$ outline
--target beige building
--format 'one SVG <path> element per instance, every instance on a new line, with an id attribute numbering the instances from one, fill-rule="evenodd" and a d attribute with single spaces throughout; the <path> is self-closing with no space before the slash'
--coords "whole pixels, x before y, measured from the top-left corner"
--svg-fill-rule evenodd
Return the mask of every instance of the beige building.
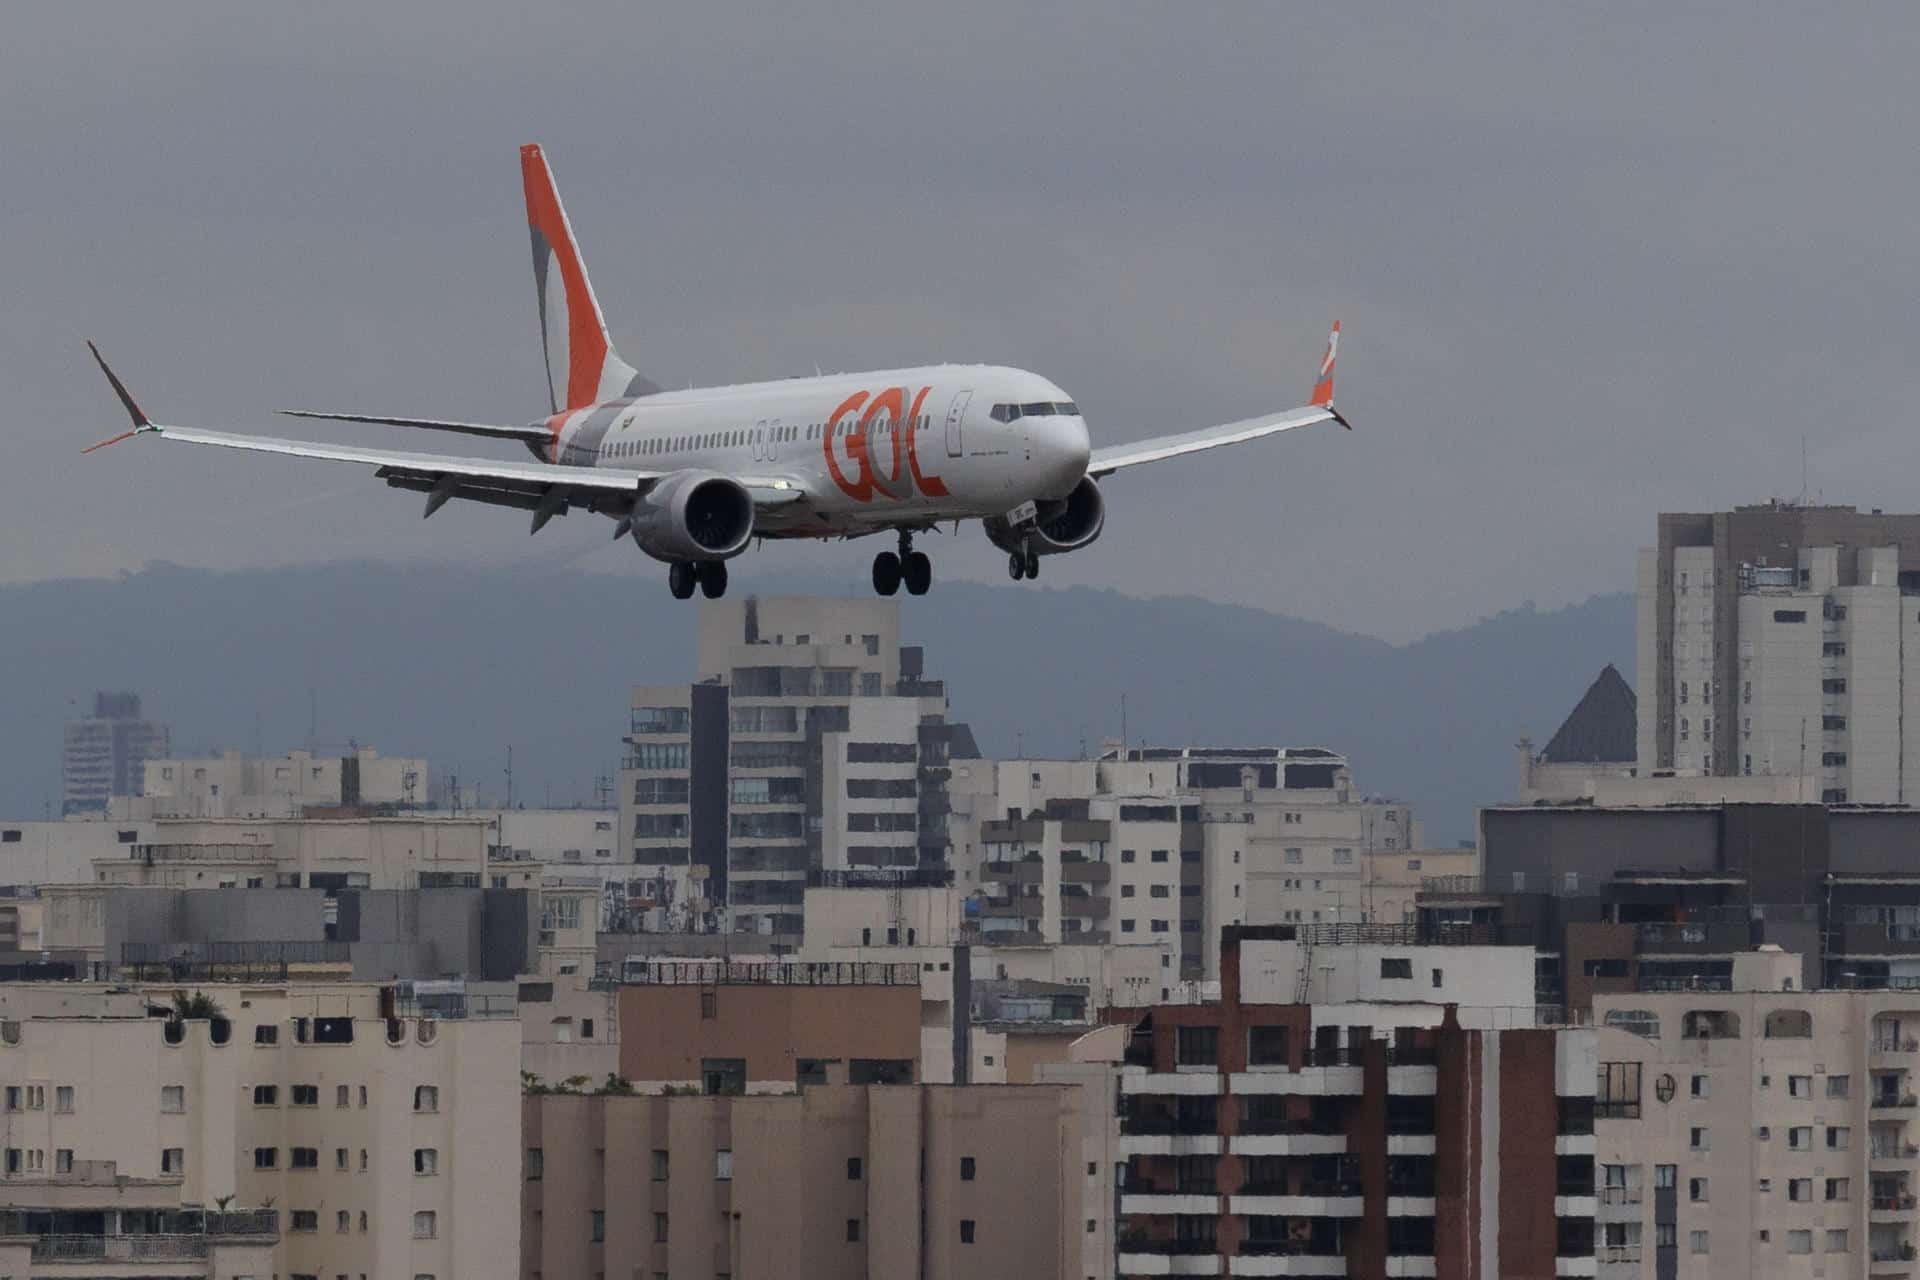
<path id="1" fill-rule="evenodd" d="M 424 1018 L 387 988 L 364 984 L 230 985 L 190 990 L 213 998 L 218 1016 L 184 1021 L 152 1015 L 170 1007 L 177 988 L 32 983 L 0 985 L 0 1190 L 10 1214 L 75 1216 L 30 1219 L 74 1240 L 72 1253 L 120 1263 L 165 1257 L 170 1246 L 135 1237 L 191 1233 L 187 1210 L 273 1211 L 271 1252 L 244 1252 L 246 1264 L 139 1269 L 143 1275 L 501 1277 L 512 1274 L 518 1228 L 512 1210 L 517 1179 L 519 1028 L 511 1018 Z M 37 1253 L 29 1274 L 126 1275 L 126 1266 L 86 1271 L 45 1270 Z M 178 1246 L 207 1255 L 211 1244 Z"/>
<path id="2" fill-rule="evenodd" d="M 1422 877 L 1474 873 L 1479 866 L 1473 850 L 1428 850 L 1410 806 L 1358 793 L 1344 757 L 1322 749 L 1135 749 L 1114 745 L 1095 761 L 953 761 L 950 829 L 957 886 L 976 895 L 981 941 L 1005 944 L 1066 941 L 1158 942 L 1168 951 L 1166 998 L 1184 982 L 1217 982 L 1220 930 L 1245 923 L 1398 923 L 1406 919 Z"/>
<path id="3" fill-rule="evenodd" d="M 115 844 L 116 854 L 96 857 L 90 879 L 113 885 L 155 885 L 183 889 L 237 887 L 402 889 L 444 887 L 481 887 L 486 884 L 488 829 L 484 820 L 424 817 L 154 820 L 150 840 Z"/>
<path id="4" fill-rule="evenodd" d="M 300 817 L 308 808 L 369 806 L 424 807 L 429 801 L 429 771 L 425 759 L 384 757 L 372 748 L 356 748 L 347 756 L 326 756 L 299 749 L 278 757 L 252 757 L 233 750 L 214 757 L 148 759 L 145 764 L 141 794 L 115 801 L 114 813 L 124 817 L 265 818 Z"/>
<path id="5" fill-rule="evenodd" d="M 1595 1130 L 1599 1271 L 1601 1280 L 1653 1277 L 1910 1277 L 1916 1275 L 1916 1195 L 1920 1188 L 1920 1115 L 1915 1109 L 1915 1071 L 1920 1069 L 1920 996 L 1898 991 L 1798 991 L 1801 958 L 1778 950 L 1737 956 L 1731 990 L 1595 995 L 1594 1016 L 1600 1038 Z"/>
<path id="6" fill-rule="evenodd" d="M 947 1278 L 1076 1277 L 1083 1273 L 1084 1211 L 1080 1089 L 1060 1086 L 926 1086 L 858 1087 L 818 1085 L 782 1096 L 530 1096 L 525 1099 L 521 1274 L 524 1278 L 725 1276 L 732 1280 L 840 1280 L 858 1276 Z"/>

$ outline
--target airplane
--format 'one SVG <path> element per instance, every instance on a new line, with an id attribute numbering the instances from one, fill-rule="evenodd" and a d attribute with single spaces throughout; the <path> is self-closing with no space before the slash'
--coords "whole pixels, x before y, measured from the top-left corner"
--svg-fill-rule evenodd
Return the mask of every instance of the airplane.
<path id="1" fill-rule="evenodd" d="M 283 409 L 290 416 L 456 433 L 524 444 L 533 460 L 518 462 L 231 434 L 157 423 L 148 418 L 91 341 L 92 354 L 132 420 L 132 429 L 83 452 L 149 433 L 163 440 L 370 466 L 390 487 L 424 493 L 426 518 L 454 499 L 531 511 L 531 533 L 575 509 L 606 516 L 647 555 L 666 563 L 673 597 L 724 595 L 729 561 L 760 539 L 849 538 L 893 532 L 898 546 L 875 555 L 871 580 L 876 593 L 923 595 L 932 583 L 932 565 L 912 540 L 944 523 L 979 520 L 1016 581 L 1037 579 L 1042 557 L 1084 549 L 1102 533 L 1105 512 L 1100 480 L 1130 468 L 1330 421 L 1352 426 L 1333 405 L 1333 378 L 1340 326 L 1334 323 L 1308 406 L 1096 450 L 1073 397 L 1039 374 L 1012 367 L 946 364 L 672 391 L 656 387 L 616 353 L 542 148 L 530 143 L 519 149 L 549 394 L 549 415 L 524 425 Z"/>

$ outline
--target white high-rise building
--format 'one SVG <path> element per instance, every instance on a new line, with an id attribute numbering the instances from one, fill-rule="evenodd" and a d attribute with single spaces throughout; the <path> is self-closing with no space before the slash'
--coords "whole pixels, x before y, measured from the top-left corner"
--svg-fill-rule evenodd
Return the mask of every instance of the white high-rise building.
<path id="1" fill-rule="evenodd" d="M 105 813 L 112 797 L 140 794 L 145 761 L 168 754 L 169 730 L 166 724 L 142 719 L 140 698 L 136 693 L 97 693 L 92 715 L 69 723 L 64 734 L 62 815 Z"/>
<path id="2" fill-rule="evenodd" d="M 1658 547 L 1641 551 L 1637 579 L 1638 774 L 1809 779 L 1805 791 L 1828 803 L 1910 804 L 1920 797 L 1920 676 L 1908 683 L 1903 655 L 1920 647 L 1920 515 L 1863 514 L 1850 507 L 1805 507 L 1777 503 L 1708 515 L 1662 514 Z"/>

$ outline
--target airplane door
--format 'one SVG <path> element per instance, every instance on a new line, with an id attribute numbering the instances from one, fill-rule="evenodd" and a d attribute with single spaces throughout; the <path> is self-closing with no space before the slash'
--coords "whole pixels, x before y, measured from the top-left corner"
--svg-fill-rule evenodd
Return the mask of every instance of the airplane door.
<path id="1" fill-rule="evenodd" d="M 958 392 L 952 402 L 947 415 L 945 426 L 945 435 L 947 456 L 958 459 L 962 454 L 962 424 L 973 392 L 969 389 Z"/>

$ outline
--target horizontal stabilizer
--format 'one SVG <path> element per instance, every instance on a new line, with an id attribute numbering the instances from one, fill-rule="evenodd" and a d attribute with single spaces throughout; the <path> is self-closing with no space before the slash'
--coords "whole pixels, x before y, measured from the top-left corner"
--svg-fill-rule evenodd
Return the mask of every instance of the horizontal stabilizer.
<path id="1" fill-rule="evenodd" d="M 528 441 L 541 444 L 551 443 L 552 432 L 543 425 L 508 425 L 297 410 L 279 410 L 282 415 L 295 417 L 426 429 L 505 439 Z"/>

